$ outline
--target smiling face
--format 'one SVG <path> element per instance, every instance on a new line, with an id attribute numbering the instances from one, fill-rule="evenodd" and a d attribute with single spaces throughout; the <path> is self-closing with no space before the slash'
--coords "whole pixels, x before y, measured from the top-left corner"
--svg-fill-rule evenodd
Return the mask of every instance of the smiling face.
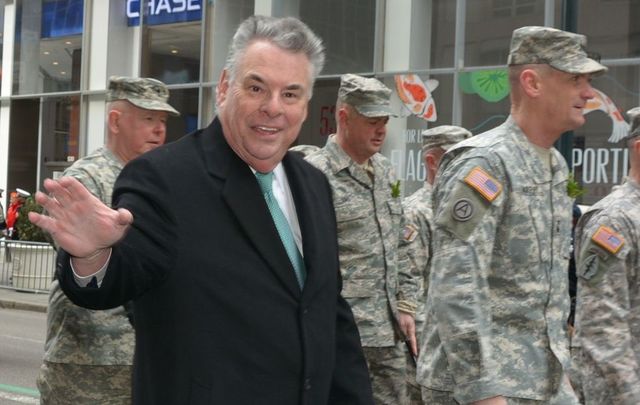
<path id="1" fill-rule="evenodd" d="M 373 155 L 381 150 L 386 136 L 386 125 L 389 119 L 389 116 L 377 117 L 368 117 L 359 113 L 353 108 L 347 105 L 343 105 L 338 112 L 339 128 L 337 136 L 337 142 L 348 155 L 356 162 L 361 164 L 368 160 Z"/>
<path id="2" fill-rule="evenodd" d="M 543 96 L 546 113 L 546 120 L 550 126 L 560 133 L 578 128 L 585 123 L 585 118 L 583 114 L 583 110 L 588 100 L 596 96 L 591 85 L 591 74 L 572 74 L 549 68 L 542 78 L 542 82 L 544 86 Z"/>
<path id="3" fill-rule="evenodd" d="M 239 60 L 235 76 L 231 78 L 228 71 L 223 71 L 217 90 L 217 104 L 221 123 L 226 140 L 239 157 L 258 172 L 269 172 L 280 162 L 290 146 L 295 140 L 307 115 L 307 107 L 312 84 L 311 73 L 311 65 L 306 55 L 302 53 L 294 53 L 282 49 L 270 42 L 263 40 L 258 40 L 249 45 Z"/>

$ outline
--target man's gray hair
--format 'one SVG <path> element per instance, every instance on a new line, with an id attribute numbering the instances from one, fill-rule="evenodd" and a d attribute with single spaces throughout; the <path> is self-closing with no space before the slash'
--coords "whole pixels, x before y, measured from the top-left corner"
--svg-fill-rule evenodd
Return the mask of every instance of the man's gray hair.
<path id="1" fill-rule="evenodd" d="M 290 17 L 279 18 L 264 16 L 251 16 L 241 23 L 233 37 L 225 66 L 232 80 L 235 76 L 239 61 L 249 45 L 256 40 L 266 40 L 285 50 L 295 53 L 304 53 L 308 58 L 312 67 L 311 78 L 312 84 L 320 73 L 325 63 L 325 54 L 322 40 L 305 24 L 296 18 Z"/>

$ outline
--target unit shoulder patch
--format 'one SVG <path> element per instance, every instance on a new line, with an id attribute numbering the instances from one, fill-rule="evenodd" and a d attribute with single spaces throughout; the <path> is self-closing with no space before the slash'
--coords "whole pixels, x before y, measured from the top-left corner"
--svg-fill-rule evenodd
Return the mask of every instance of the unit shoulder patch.
<path id="1" fill-rule="evenodd" d="M 603 248 L 613 254 L 615 254 L 621 249 L 625 242 L 623 237 L 617 233 L 607 226 L 601 225 L 593 235 L 590 239 L 599 246 Z"/>
<path id="2" fill-rule="evenodd" d="M 464 179 L 465 183 L 470 186 L 482 195 L 487 201 L 491 202 L 495 200 L 502 190 L 502 184 L 490 175 L 479 166 L 474 167 Z"/>

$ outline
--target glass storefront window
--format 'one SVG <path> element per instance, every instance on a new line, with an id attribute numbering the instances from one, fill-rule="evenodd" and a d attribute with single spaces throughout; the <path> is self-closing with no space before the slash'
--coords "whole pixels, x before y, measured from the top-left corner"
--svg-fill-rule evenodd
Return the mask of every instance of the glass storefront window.
<path id="1" fill-rule="evenodd" d="M 169 103 L 180 112 L 180 117 L 174 117 L 170 116 L 167 122 L 167 132 L 166 143 L 171 142 L 180 138 L 185 135 L 198 129 L 198 98 L 199 88 L 191 88 L 189 89 L 171 89 Z M 203 124 L 208 126 L 208 123 Z"/>
<path id="2" fill-rule="evenodd" d="M 316 81 L 313 92 L 313 96 L 309 103 L 308 110 L 308 115 L 301 129 L 300 134 L 297 140 L 296 144 L 305 144 L 321 146 L 325 145 L 327 137 L 336 132 L 335 111 L 335 107 L 340 80 L 338 79 L 320 79 Z"/>
<path id="3" fill-rule="evenodd" d="M 628 152 L 625 143 L 616 139 L 627 134 L 628 126 L 620 118 L 626 118 L 624 112 L 638 105 L 640 94 L 640 70 L 638 66 L 627 66 L 610 68 L 607 74 L 594 80 L 593 87 L 600 93 L 586 105 L 594 110 L 586 114 L 586 122 L 584 126 L 574 131 L 572 152 L 568 161 L 570 168 L 575 174 L 575 179 L 586 189 L 586 194 L 578 199 L 579 204 L 593 204 L 609 193 L 614 185 L 619 184 L 628 173 Z M 614 106 L 609 105 L 603 101 L 606 97 L 610 98 Z"/>
<path id="4" fill-rule="evenodd" d="M 636 57 L 640 56 L 640 26 L 637 22 L 640 18 L 640 3 L 636 0 L 580 0 L 578 9 L 577 31 L 587 36 L 589 51 L 596 52 L 604 58 L 617 58 Z"/>
<path id="5" fill-rule="evenodd" d="M 479 70 L 467 72 L 460 72 L 458 76 L 458 84 L 462 94 L 462 126 L 475 134 L 484 132 L 502 123 L 508 116 L 510 109 L 508 75 L 507 68 Z"/>
<path id="6" fill-rule="evenodd" d="M 373 72 L 376 4 L 376 0 L 306 0 L 300 2 L 300 12 L 299 16 L 313 31 L 323 39 L 327 55 L 327 62 L 322 73 L 326 75 L 335 74 L 366 72 Z"/>
<path id="7" fill-rule="evenodd" d="M 430 46 L 430 66 L 427 68 L 437 68 L 452 67 L 454 63 L 455 37 L 455 28 L 456 2 L 447 0 L 432 0 L 430 14 L 425 16 L 425 21 L 428 21 L 431 27 L 431 44 L 420 44 L 423 46 Z M 417 40 L 418 44 L 421 41 Z"/>
<path id="8" fill-rule="evenodd" d="M 55 176 L 73 162 L 79 158 L 79 141 L 80 109 L 79 96 L 69 96 L 65 97 L 58 97 L 44 98 L 41 103 L 42 160 L 41 179 Z"/>
<path id="9" fill-rule="evenodd" d="M 519 27 L 533 25 L 544 25 L 544 0 L 473 0 L 466 2 L 465 47 L 464 66 L 493 66 L 506 65 L 512 31 Z"/>
<path id="10" fill-rule="evenodd" d="M 79 90 L 80 84 L 84 0 L 16 0 L 16 21 L 14 63 L 14 77 L 13 90 L 14 94 L 31 94 Z"/>
<path id="11" fill-rule="evenodd" d="M 421 132 L 426 129 L 441 125 L 450 125 L 452 121 L 453 74 L 440 74 L 427 76 L 420 75 L 418 79 L 411 79 L 412 84 L 419 83 L 427 88 L 422 108 L 416 108 L 416 105 L 407 99 L 406 92 L 400 96 L 402 91 L 399 87 L 408 88 L 396 77 L 385 78 L 384 83 L 393 90 L 392 103 L 399 109 L 400 117 L 390 119 L 384 149 L 384 153 L 390 160 L 398 177 L 401 181 L 403 196 L 408 196 L 420 188 L 424 183 L 426 176 L 426 169 L 422 156 L 422 139 Z M 404 83 L 409 83 L 405 79 Z M 434 107 L 431 111 L 430 106 Z"/>
<path id="12" fill-rule="evenodd" d="M 167 84 L 191 83 L 200 81 L 200 64 L 202 20 L 202 0 L 193 0 L 188 2 L 174 3 L 172 8 L 168 2 L 150 1 L 145 8 L 143 38 L 141 75 L 147 77 L 153 77 Z"/>

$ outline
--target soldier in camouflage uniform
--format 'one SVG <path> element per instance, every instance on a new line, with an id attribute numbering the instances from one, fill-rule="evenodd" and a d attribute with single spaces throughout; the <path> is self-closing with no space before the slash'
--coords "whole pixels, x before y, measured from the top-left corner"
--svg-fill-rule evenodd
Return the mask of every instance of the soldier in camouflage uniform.
<path id="1" fill-rule="evenodd" d="M 352 307 L 367 361 L 376 403 L 383 404 L 403 405 L 407 403 L 406 371 L 403 339 L 407 339 L 416 351 L 414 316 L 418 281 L 409 276 L 407 263 L 400 264 L 397 250 L 401 231 L 402 210 L 399 192 L 389 161 L 379 153 L 386 135 L 386 123 L 393 113 L 389 102 L 391 91 L 378 80 L 348 74 L 342 76 L 336 109 L 337 133 L 330 136 L 325 147 L 307 157 L 308 161 L 324 172 L 331 184 L 338 229 L 338 239 L 343 288 L 342 294 Z"/>
<path id="2" fill-rule="evenodd" d="M 582 216 L 576 228 L 576 253 L 578 282 L 576 312 L 576 334 L 572 341 L 572 380 L 575 386 L 581 387 L 585 405 L 640 405 L 640 106 L 627 112 L 632 120 L 631 130 L 626 140 L 628 146 L 630 166 L 629 177 L 608 195 L 593 206 Z"/>
<path id="3" fill-rule="evenodd" d="M 583 108 L 594 92 L 590 84 L 592 75 L 606 71 L 605 67 L 586 56 L 584 36 L 545 27 L 522 27 L 513 32 L 508 63 L 511 86 L 511 114 L 501 126 L 457 144 L 444 155 L 436 179 L 433 194 L 435 228 L 427 304 L 427 316 L 418 368 L 418 381 L 423 387 L 423 398 L 426 404 L 578 404 L 566 374 L 569 358 L 566 322 L 569 306 L 567 279 L 571 224 L 571 200 L 567 194 L 568 173 L 566 162 L 553 145 L 563 132 L 575 129 L 584 124 Z"/>
<path id="4" fill-rule="evenodd" d="M 431 190 L 440 160 L 443 154 L 455 144 L 471 136 L 470 132 L 461 127 L 448 125 L 441 125 L 422 132 L 422 154 L 424 163 L 427 169 L 427 175 L 423 187 L 403 200 L 403 205 L 406 221 L 399 249 L 401 257 L 407 257 L 411 266 L 411 272 L 419 281 L 418 300 L 415 320 L 418 342 L 422 343 L 421 332 L 424 326 L 425 314 L 424 309 L 428 284 L 428 264 L 431 253 L 432 208 L 431 197 Z M 421 390 L 416 381 L 416 359 L 407 352 L 407 377 L 409 393 L 409 400 L 411 405 L 422 405 Z"/>
<path id="5" fill-rule="evenodd" d="M 50 288 L 44 361 L 37 382 L 43 404 L 131 404 L 131 384 L 135 334 L 124 307 L 101 311 L 90 310 L 74 305 L 64 294 L 55 280 Z M 111 204 L 113 186 L 124 165 L 130 160 L 164 143 L 166 132 L 167 114 L 178 115 L 177 111 L 167 103 L 169 94 L 165 85 L 156 79 L 111 77 L 107 99 L 109 103 L 107 125 L 108 133 L 106 145 L 77 161 L 64 171 L 63 175 L 75 177 L 92 193 L 106 204 Z"/>
<path id="6" fill-rule="evenodd" d="M 289 150 L 292 151 L 299 153 L 304 157 L 317 151 L 322 148 L 318 147 L 320 146 L 304 144 L 301 144 L 290 147 Z"/>

